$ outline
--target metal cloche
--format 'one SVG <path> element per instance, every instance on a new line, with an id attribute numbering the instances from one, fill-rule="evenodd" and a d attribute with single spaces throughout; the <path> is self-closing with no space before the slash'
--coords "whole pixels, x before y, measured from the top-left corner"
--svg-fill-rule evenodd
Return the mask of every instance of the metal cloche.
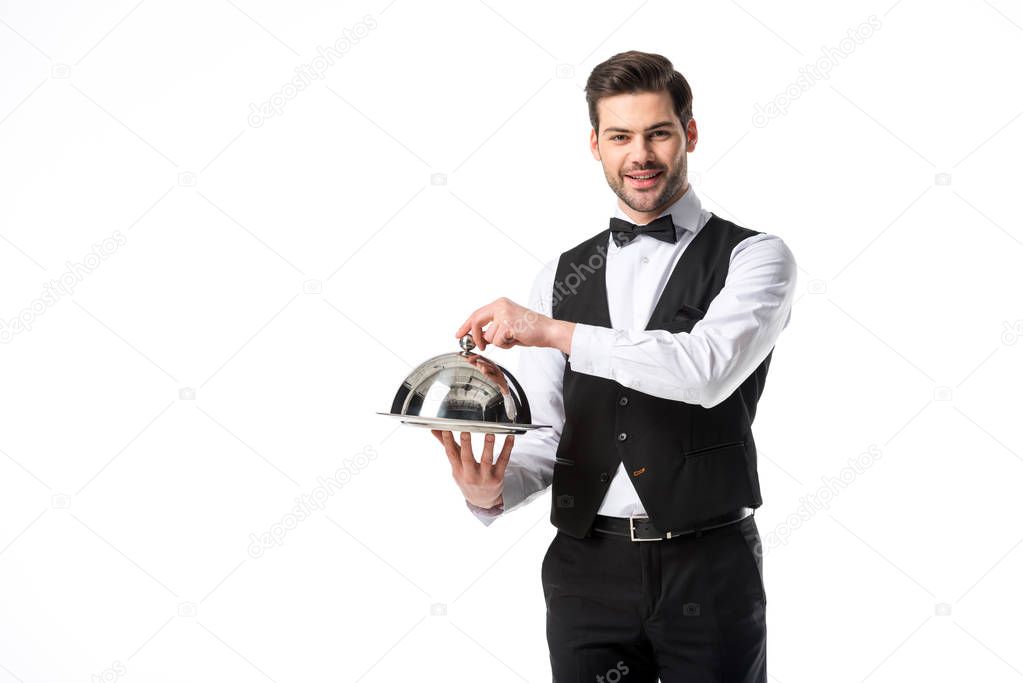
<path id="1" fill-rule="evenodd" d="M 468 334 L 460 339 L 461 352 L 446 353 L 429 359 L 421 364 L 407 376 L 396 393 L 389 413 L 380 412 L 376 414 L 393 417 L 408 425 L 453 431 L 507 434 L 522 434 L 528 430 L 551 426 L 531 424 L 528 400 L 521 386 L 511 373 L 498 364 L 472 351 L 475 347 L 472 336 Z"/>

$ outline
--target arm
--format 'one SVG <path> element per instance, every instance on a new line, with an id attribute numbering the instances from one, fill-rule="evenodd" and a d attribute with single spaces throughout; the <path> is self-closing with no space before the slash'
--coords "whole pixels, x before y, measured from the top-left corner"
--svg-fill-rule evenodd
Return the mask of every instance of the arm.
<path id="1" fill-rule="evenodd" d="M 504 478 L 502 497 L 504 504 L 490 509 L 479 508 L 466 501 L 466 506 L 487 526 L 498 517 L 527 504 L 542 494 L 552 484 L 554 461 L 565 419 L 562 393 L 565 356 L 558 348 L 522 346 L 519 351 L 517 368 L 512 372 L 523 387 L 529 402 L 532 422 L 536 424 L 551 424 L 551 428 L 536 429 L 516 436 Z M 546 316 L 550 315 L 555 267 L 555 263 L 548 263 L 535 278 L 528 307 Z"/>
<path id="2" fill-rule="evenodd" d="M 705 316 L 694 325 L 691 332 L 673 333 L 663 330 L 618 330 L 577 323 L 572 337 L 569 361 L 575 371 L 615 380 L 620 384 L 654 396 L 712 407 L 730 396 L 764 359 L 773 347 L 780 333 L 788 324 L 795 292 L 797 269 L 793 254 L 779 237 L 758 233 L 735 246 L 724 286 L 709 306 Z"/>

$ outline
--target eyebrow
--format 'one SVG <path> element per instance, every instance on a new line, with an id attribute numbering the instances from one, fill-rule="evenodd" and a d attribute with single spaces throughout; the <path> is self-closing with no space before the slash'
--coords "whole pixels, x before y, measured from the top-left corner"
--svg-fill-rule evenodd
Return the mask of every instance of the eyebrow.
<path id="1" fill-rule="evenodd" d="M 662 121 L 651 126 L 645 129 L 645 133 L 655 129 L 667 126 L 674 126 L 673 122 L 669 121 Z M 612 132 L 618 132 L 631 133 L 631 130 L 617 127 L 610 127 L 605 129 L 605 133 Z"/>

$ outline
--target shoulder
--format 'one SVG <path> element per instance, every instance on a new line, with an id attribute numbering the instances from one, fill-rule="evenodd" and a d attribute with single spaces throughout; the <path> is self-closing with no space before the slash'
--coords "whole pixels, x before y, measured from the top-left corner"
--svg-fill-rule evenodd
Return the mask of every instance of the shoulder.
<path id="1" fill-rule="evenodd" d="M 779 236 L 769 233 L 763 232 L 751 235 L 735 245 L 730 256 L 729 273 L 751 278 L 758 282 L 784 283 L 789 287 L 794 287 L 798 277 L 798 267 L 794 256 L 788 245 Z"/>
<path id="2" fill-rule="evenodd" d="M 718 237 L 731 245 L 730 262 L 734 263 L 738 259 L 773 264 L 791 271 L 796 269 L 795 258 L 790 248 L 780 236 L 769 232 L 753 230 L 713 214 L 703 229 L 713 228 Z"/>
<path id="3" fill-rule="evenodd" d="M 724 218 L 710 211 L 710 216 L 701 230 L 709 233 L 708 239 L 712 239 L 733 245 L 733 246 L 749 238 L 762 233 L 756 230 L 746 227 Z"/>

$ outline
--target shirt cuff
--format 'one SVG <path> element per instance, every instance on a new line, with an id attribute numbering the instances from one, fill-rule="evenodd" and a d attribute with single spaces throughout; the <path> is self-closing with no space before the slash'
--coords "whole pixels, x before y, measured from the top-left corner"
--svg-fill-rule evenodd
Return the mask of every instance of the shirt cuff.
<path id="1" fill-rule="evenodd" d="M 466 506 L 484 525 L 489 526 L 495 519 L 503 514 L 504 510 L 504 503 L 500 504 L 491 508 L 483 508 L 470 503 L 468 500 L 465 500 Z"/>
<path id="2" fill-rule="evenodd" d="M 611 354 L 615 338 L 615 333 L 613 329 L 580 323 L 576 323 L 574 330 L 570 348 L 569 361 L 574 371 L 611 379 Z"/>
<path id="3" fill-rule="evenodd" d="M 526 501 L 525 485 L 522 479 L 522 471 L 512 463 L 506 468 L 502 491 L 502 503 L 492 508 L 482 508 L 465 501 L 468 508 L 484 525 L 488 526 L 499 517 L 511 511 Z"/>

